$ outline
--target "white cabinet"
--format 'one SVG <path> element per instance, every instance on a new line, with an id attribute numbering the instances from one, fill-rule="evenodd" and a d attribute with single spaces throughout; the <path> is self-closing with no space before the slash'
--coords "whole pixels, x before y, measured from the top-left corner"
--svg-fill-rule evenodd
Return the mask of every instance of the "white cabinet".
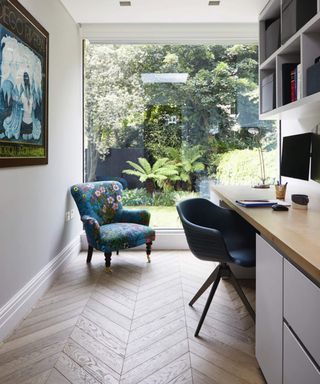
<path id="1" fill-rule="evenodd" d="M 268 384 L 320 384 L 320 297 L 320 289 L 261 237 L 257 234 L 256 243 L 256 357 Z"/>
<path id="2" fill-rule="evenodd" d="M 301 342 L 309 352 L 319 366 L 320 366 L 320 289 L 296 268 L 289 262 L 285 259 L 284 266 L 284 317 Z"/>
<path id="3" fill-rule="evenodd" d="M 288 325 L 284 324 L 284 352 L 283 375 L 283 383 L 286 384 L 320 384 L 320 373 L 308 355 L 287 326 Z"/>
<path id="4" fill-rule="evenodd" d="M 261 237 L 257 234 L 256 244 L 257 248 L 256 271 L 256 356 L 261 369 L 266 379 L 268 384 L 282 384 L 282 347 L 283 313 L 283 305 L 282 301 L 283 293 L 283 257 Z"/>

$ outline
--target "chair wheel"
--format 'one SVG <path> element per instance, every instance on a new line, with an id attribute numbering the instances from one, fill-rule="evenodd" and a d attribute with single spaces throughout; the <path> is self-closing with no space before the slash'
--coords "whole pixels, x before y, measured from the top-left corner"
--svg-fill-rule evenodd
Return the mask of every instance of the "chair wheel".
<path id="1" fill-rule="evenodd" d="M 111 268 L 112 267 L 105 267 L 105 272 L 108 273 L 112 273 L 113 272 Z"/>

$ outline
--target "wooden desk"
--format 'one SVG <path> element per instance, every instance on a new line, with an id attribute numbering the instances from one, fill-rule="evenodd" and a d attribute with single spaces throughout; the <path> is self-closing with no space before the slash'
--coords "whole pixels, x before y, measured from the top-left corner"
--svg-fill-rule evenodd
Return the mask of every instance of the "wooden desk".
<path id="1" fill-rule="evenodd" d="M 266 190 L 259 190 L 248 187 L 213 185 L 212 189 L 229 207 L 233 209 L 258 230 L 262 236 L 279 249 L 280 252 L 307 275 L 314 283 L 320 286 L 320 196 L 310 196 L 310 201 L 308 210 L 300 210 L 289 208 L 289 212 L 276 212 L 269 208 L 247 208 L 237 205 L 235 201 L 239 199 L 275 199 L 275 192 L 273 188 Z M 287 196 L 291 195 L 289 190 Z"/>
<path id="2" fill-rule="evenodd" d="M 320 383 L 320 332 L 319 328 L 320 304 L 320 195 L 310 196 L 309 210 L 298 210 L 290 208 L 286 211 L 275 212 L 270 208 L 245 208 L 236 204 L 236 199 L 273 199 L 275 193 L 273 188 L 266 190 L 258 190 L 247 187 L 212 186 L 214 191 L 226 204 L 237 212 L 260 232 L 256 239 L 256 356 L 261 369 L 268 384 L 294 384 L 309 383 L 316 384 Z"/>

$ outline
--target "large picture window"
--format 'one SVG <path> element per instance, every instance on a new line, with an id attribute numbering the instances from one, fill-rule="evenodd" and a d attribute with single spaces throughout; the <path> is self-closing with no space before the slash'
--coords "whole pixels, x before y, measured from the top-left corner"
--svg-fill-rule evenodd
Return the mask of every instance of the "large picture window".
<path id="1" fill-rule="evenodd" d="M 96 44 L 86 41 L 85 46 L 84 64 L 85 92 L 85 126 L 84 165 L 86 181 L 117 179 L 123 184 L 123 203 L 128 207 L 147 206 L 151 213 L 152 225 L 157 228 L 177 228 L 181 227 L 175 207 L 176 202 L 190 196 L 209 196 L 209 180 L 219 183 L 239 185 L 244 184 L 251 185 L 273 183 L 277 177 L 277 128 L 274 122 L 259 121 L 258 64 L 257 45 L 124 45 Z"/>

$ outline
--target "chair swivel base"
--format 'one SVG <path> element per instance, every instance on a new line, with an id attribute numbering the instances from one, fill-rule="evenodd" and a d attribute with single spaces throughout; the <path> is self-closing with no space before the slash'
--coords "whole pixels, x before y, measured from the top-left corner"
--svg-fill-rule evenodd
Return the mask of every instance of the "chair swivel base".
<path id="1" fill-rule="evenodd" d="M 192 306 L 205 291 L 212 285 L 210 292 L 198 325 L 195 333 L 195 337 L 199 337 L 198 336 L 215 293 L 221 278 L 228 278 L 228 279 L 235 289 L 250 315 L 255 322 L 255 313 L 245 295 L 239 284 L 227 263 L 220 263 L 215 269 L 202 286 L 190 302 L 189 305 Z"/>

